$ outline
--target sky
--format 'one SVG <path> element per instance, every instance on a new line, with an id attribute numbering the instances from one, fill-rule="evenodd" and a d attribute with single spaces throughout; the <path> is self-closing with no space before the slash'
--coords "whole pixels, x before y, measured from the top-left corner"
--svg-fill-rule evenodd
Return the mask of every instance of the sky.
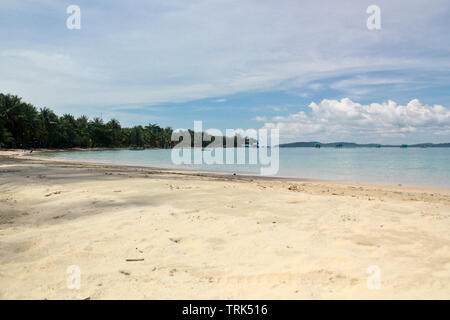
<path id="1" fill-rule="evenodd" d="M 119 120 L 123 126 L 157 124 L 174 128 L 193 128 L 193 120 L 203 120 L 203 128 L 234 129 L 279 128 L 281 142 L 306 141 L 341 141 L 387 143 L 450 142 L 450 8 L 448 0 L 369 0 L 336 1 L 332 0 L 190 0 L 104 1 L 76 0 L 0 0 L 0 92 L 16 94 L 39 108 L 48 107 L 60 115 L 66 113 Z M 68 5 L 78 5 L 81 12 L 81 29 L 67 29 L 66 22 L 70 15 L 66 12 Z M 370 4 L 380 7 L 381 29 L 370 30 L 367 26 L 367 8 Z"/>

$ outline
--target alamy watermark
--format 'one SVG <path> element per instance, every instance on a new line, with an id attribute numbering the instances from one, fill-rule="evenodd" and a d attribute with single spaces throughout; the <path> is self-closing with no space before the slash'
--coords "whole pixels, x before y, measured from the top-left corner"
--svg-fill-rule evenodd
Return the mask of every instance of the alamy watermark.
<path id="1" fill-rule="evenodd" d="M 381 10 L 379 6 L 375 5 L 371 5 L 367 7 L 366 12 L 368 14 L 370 14 L 366 22 L 367 28 L 370 30 L 380 30 L 381 28 Z"/>
<path id="2" fill-rule="evenodd" d="M 204 164 L 209 165 L 242 165 L 246 164 L 251 165 L 260 165 L 260 175 L 274 175 L 278 173 L 279 167 L 279 129 L 249 129 L 245 130 L 239 129 L 225 129 L 225 136 L 221 130 L 215 128 L 203 130 L 202 121 L 194 121 L 194 131 L 178 129 L 172 132 L 171 140 L 179 143 L 174 146 L 171 155 L 172 164 L 181 165 L 189 165 L 193 164 L 198 165 Z"/>
<path id="3" fill-rule="evenodd" d="M 68 29 L 73 30 L 77 30 L 81 29 L 81 8 L 77 5 L 72 4 L 67 7 L 66 12 L 69 16 L 66 21 L 66 25 Z M 377 5 L 371 5 L 366 8 L 366 13 L 370 15 L 367 19 L 366 25 L 369 30 L 381 30 L 381 8 Z"/>
<path id="4" fill-rule="evenodd" d="M 76 265 L 72 265 L 68 267 L 67 266 L 66 272 L 69 276 L 67 277 L 66 284 L 67 288 L 71 290 L 79 290 L 81 287 L 81 269 Z"/>
<path id="5" fill-rule="evenodd" d="M 375 265 L 372 265 L 367 268 L 366 273 L 369 274 L 369 275 L 366 281 L 366 285 L 369 290 L 377 290 L 381 289 L 381 270 L 379 266 Z"/>
<path id="6" fill-rule="evenodd" d="M 75 5 L 69 5 L 66 10 L 66 13 L 70 15 L 67 19 L 66 21 L 66 25 L 69 30 L 72 30 L 77 29 L 77 30 L 81 29 L 81 10 L 79 6 Z"/>

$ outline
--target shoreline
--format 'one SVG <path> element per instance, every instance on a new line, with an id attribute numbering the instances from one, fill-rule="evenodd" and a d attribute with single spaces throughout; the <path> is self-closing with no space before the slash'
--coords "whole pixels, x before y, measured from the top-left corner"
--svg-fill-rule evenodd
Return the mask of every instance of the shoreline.
<path id="1" fill-rule="evenodd" d="M 419 185 L 399 184 L 393 184 L 351 181 L 347 180 L 330 180 L 314 178 L 285 177 L 281 176 L 266 176 L 254 174 L 237 173 L 217 171 L 212 171 L 189 169 L 180 169 L 157 167 L 122 164 L 90 161 L 81 161 L 61 159 L 57 159 L 35 156 L 30 156 L 28 152 L 18 151 L 5 151 L 11 154 L 3 154 L 0 150 L 0 156 L 4 156 L 17 157 L 18 159 L 37 160 L 44 162 L 53 162 L 80 165 L 84 165 L 109 166 L 119 168 L 141 169 L 164 172 L 171 174 L 219 177 L 223 177 L 235 179 L 243 179 L 258 180 L 281 181 L 297 183 L 304 182 L 311 182 L 335 184 L 346 185 L 358 185 L 368 187 L 373 187 L 392 188 L 392 190 L 403 190 L 407 189 L 419 191 L 427 190 L 431 192 L 439 192 L 450 193 L 450 188 L 438 186 Z M 45 150 L 41 151 L 37 151 L 35 154 L 53 152 L 66 152 L 69 150 Z M 118 149 L 90 149 L 86 151 L 119 150 Z"/>
<path id="2" fill-rule="evenodd" d="M 0 153 L 0 299 L 343 299 L 448 299 L 450 283 L 450 190 L 437 188 L 382 185 L 312 180 L 281 179 L 277 177 L 267 177 L 167 170 L 103 164 L 84 163 Z M 81 269 L 81 286 L 78 291 L 67 288 L 67 268 L 74 265 Z M 381 290 L 367 288 L 368 268 L 378 266 L 381 271 Z"/>

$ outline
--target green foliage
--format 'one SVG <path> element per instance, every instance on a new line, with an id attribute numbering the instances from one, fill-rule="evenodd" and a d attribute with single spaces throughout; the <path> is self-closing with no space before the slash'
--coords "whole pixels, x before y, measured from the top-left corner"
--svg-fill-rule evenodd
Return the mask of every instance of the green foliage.
<path id="1" fill-rule="evenodd" d="M 144 127 L 138 126 L 131 128 L 122 128 L 118 120 L 112 119 L 105 124 L 101 118 L 90 120 L 84 115 L 76 119 L 71 114 L 65 114 L 59 118 L 50 108 L 43 108 L 38 111 L 33 105 L 23 102 L 20 97 L 13 95 L 0 93 L 0 145 L 6 145 L 12 147 L 23 147 L 36 146 L 36 140 L 40 148 L 68 148 L 79 147 L 83 148 L 94 147 L 118 147 L 139 146 L 166 148 L 173 146 L 171 141 L 172 127 L 162 128 L 155 124 Z"/>
<path id="2" fill-rule="evenodd" d="M 38 113 L 35 107 L 30 104 L 22 102 L 18 96 L 0 94 L 0 138 L 5 142 L 14 142 L 17 144 L 22 144 L 35 136 L 39 126 Z"/>
<path id="3" fill-rule="evenodd" d="M 105 124 L 101 118 L 90 120 L 84 115 L 76 119 L 68 113 L 59 118 L 51 109 L 44 107 L 38 111 L 33 105 L 23 102 L 20 97 L 13 95 L 0 93 L 0 146 L 16 147 L 67 148 L 79 147 L 83 148 L 100 147 L 130 147 L 128 146 L 159 148 L 171 148 L 178 142 L 170 140 L 174 129 L 170 127 L 163 128 L 156 124 L 149 123 L 146 127 L 136 126 L 129 128 L 122 128 L 118 120 L 112 119 Z M 196 137 L 202 141 L 202 146 L 205 147 L 216 138 L 209 137 L 205 132 L 195 133 Z M 238 146 L 237 136 L 233 137 L 222 137 L 224 147 L 230 145 Z M 188 130 L 191 137 L 191 143 L 194 147 L 194 134 L 193 130 Z M 244 143 L 249 144 L 254 143 L 247 138 Z"/>

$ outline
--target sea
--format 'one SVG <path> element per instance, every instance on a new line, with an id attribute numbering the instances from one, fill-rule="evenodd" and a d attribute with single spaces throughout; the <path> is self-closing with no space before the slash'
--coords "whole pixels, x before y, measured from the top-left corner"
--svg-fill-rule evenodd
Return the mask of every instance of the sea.
<path id="1" fill-rule="evenodd" d="M 261 175 L 261 167 L 268 167 L 268 159 L 272 161 L 272 166 L 279 169 L 274 171 L 274 176 L 279 177 L 375 183 L 382 184 L 444 187 L 450 189 L 450 148 L 403 148 L 384 147 L 376 148 L 266 148 L 233 148 L 234 157 L 227 157 L 227 149 L 223 149 L 223 162 L 233 162 L 229 164 L 205 164 L 205 153 L 219 157 L 221 153 L 207 149 L 197 151 L 203 160 L 198 164 L 178 163 L 174 159 L 173 152 L 181 152 L 180 149 L 108 150 L 87 150 L 40 153 L 36 156 L 56 159 L 89 162 L 158 168 L 207 171 L 212 172 L 227 172 L 239 174 L 248 174 Z M 257 161 L 250 162 L 250 152 L 257 153 Z M 245 160 L 238 164 L 238 152 L 245 155 Z M 266 154 L 265 158 L 260 157 L 260 152 Z M 190 163 L 194 162 L 193 151 Z M 278 152 L 278 162 L 274 155 Z M 263 165 L 261 158 L 266 160 Z"/>

